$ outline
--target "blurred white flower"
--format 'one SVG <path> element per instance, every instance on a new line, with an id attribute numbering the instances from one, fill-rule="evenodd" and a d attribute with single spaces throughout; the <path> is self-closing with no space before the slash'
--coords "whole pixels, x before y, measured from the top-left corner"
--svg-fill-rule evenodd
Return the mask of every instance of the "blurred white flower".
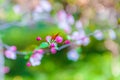
<path id="1" fill-rule="evenodd" d="M 74 31 L 71 36 L 72 40 L 79 40 L 80 38 L 80 33 L 78 31 Z"/>
<path id="2" fill-rule="evenodd" d="M 79 40 L 75 41 L 75 44 L 78 45 L 82 45 L 82 40 Z"/>
<path id="3" fill-rule="evenodd" d="M 110 13 L 109 9 L 105 8 L 106 7 L 100 6 L 102 7 L 98 10 L 97 15 L 100 20 L 104 20 L 109 19 L 109 15 Z"/>
<path id="4" fill-rule="evenodd" d="M 15 5 L 14 7 L 13 5 L 13 11 L 17 14 L 21 14 L 22 10 L 21 12 L 21 7 L 19 5 Z"/>
<path id="5" fill-rule="evenodd" d="M 85 46 L 89 44 L 90 40 L 88 37 L 86 37 L 84 30 L 79 30 L 79 33 L 78 31 L 74 31 L 71 36 L 71 39 L 76 41 L 74 42 L 78 45 L 84 45 Z"/>
<path id="6" fill-rule="evenodd" d="M 98 40 L 102 40 L 103 38 L 103 33 L 99 30 L 95 30 L 94 34 L 95 33 L 93 36 Z"/>
<path id="7" fill-rule="evenodd" d="M 64 22 L 59 22 L 61 23 L 58 23 L 59 28 L 63 29 L 66 33 L 71 33 L 71 28 L 68 24 Z"/>
<path id="8" fill-rule="evenodd" d="M 75 31 L 73 32 L 71 37 L 72 37 L 73 40 L 79 40 L 86 36 L 84 30 L 82 29 L 78 30 L 80 31 Z"/>
<path id="9" fill-rule="evenodd" d="M 83 26 L 82 22 L 79 20 L 80 21 L 76 21 L 75 27 L 78 29 L 81 29 Z"/>
<path id="10" fill-rule="evenodd" d="M 38 13 L 42 13 L 44 11 L 40 5 L 38 5 L 35 9 L 34 11 Z"/>
<path id="11" fill-rule="evenodd" d="M 50 3 L 46 0 L 41 0 L 40 3 L 41 8 L 42 7 L 44 11 L 50 12 L 52 9 L 52 7 Z"/>
<path id="12" fill-rule="evenodd" d="M 76 61 L 79 59 L 79 55 L 76 50 L 73 49 L 71 50 L 67 53 L 67 57 L 69 60 Z"/>
<path id="13" fill-rule="evenodd" d="M 38 13 L 35 12 L 31 15 L 33 16 L 33 20 L 37 21 L 40 20 L 40 16 L 42 16 Z"/>
<path id="14" fill-rule="evenodd" d="M 90 41 L 89 37 L 84 37 L 82 40 L 82 44 L 85 46 L 87 46 L 90 42 Z"/>
<path id="15" fill-rule="evenodd" d="M 66 22 L 66 19 L 67 15 L 65 11 L 63 10 L 62 10 L 58 12 L 57 15 L 58 21 L 60 22 L 63 21 L 61 22 Z"/>
<path id="16" fill-rule="evenodd" d="M 110 29 L 108 35 L 109 33 L 109 37 L 114 40 L 115 38 L 116 40 L 116 34 L 114 30 Z"/>
<path id="17" fill-rule="evenodd" d="M 75 21 L 74 22 L 74 17 L 70 14 L 68 14 L 67 17 L 67 19 L 66 19 L 68 23 L 68 24 L 73 25 Z"/>

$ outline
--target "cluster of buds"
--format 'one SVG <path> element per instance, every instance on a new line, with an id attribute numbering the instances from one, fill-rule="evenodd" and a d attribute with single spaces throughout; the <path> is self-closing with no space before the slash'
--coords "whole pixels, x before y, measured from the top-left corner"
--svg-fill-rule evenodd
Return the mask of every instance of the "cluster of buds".
<path id="1" fill-rule="evenodd" d="M 59 37 L 59 33 L 56 34 L 52 36 L 46 36 L 46 41 L 41 43 L 40 44 L 37 48 L 33 49 L 35 50 L 31 52 L 27 54 L 28 53 L 24 54 L 26 60 L 27 59 L 28 60 L 27 64 L 25 65 L 29 67 L 32 66 L 37 66 L 41 64 L 41 61 L 45 53 L 47 53 L 48 50 L 51 54 L 56 54 L 59 49 L 58 45 L 61 44 L 63 45 L 61 46 L 67 45 L 65 44 L 70 44 L 70 40 L 63 40 L 63 39 L 60 35 Z M 17 57 L 17 53 L 22 54 L 21 52 L 17 51 L 17 50 L 16 46 L 10 46 L 8 47 L 7 45 L 7 48 L 4 53 L 4 54 L 6 57 L 6 58 L 15 60 Z M 38 36 L 36 39 L 37 41 L 41 41 L 42 39 L 42 38 Z"/>
<path id="2" fill-rule="evenodd" d="M 47 47 L 49 50 L 52 54 L 56 54 L 58 49 L 59 49 L 58 46 L 58 44 L 64 44 L 62 45 L 69 44 L 70 44 L 70 41 L 68 40 L 63 41 L 63 39 L 60 35 L 59 37 L 59 33 L 55 34 L 57 35 L 50 36 L 46 36 L 46 42 L 42 42 L 39 47 L 40 48 L 35 49 L 32 53 L 32 54 L 29 59 L 29 60 L 26 65 L 29 67 L 30 66 L 36 66 L 41 64 L 41 61 L 46 50 Z M 42 38 L 38 36 L 36 39 L 38 41 L 42 40 Z"/>
<path id="3" fill-rule="evenodd" d="M 57 33 L 56 35 L 52 36 L 48 36 L 46 37 L 46 41 L 49 43 L 50 51 L 53 55 L 54 54 L 57 52 L 58 46 L 57 47 L 58 43 L 62 43 L 63 39 L 60 35 L 59 37 Z"/>

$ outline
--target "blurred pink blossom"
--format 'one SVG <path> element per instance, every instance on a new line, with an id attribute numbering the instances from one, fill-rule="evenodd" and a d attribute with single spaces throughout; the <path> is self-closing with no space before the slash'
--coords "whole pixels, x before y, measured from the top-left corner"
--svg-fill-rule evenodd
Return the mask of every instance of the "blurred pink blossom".
<path id="1" fill-rule="evenodd" d="M 86 37 L 84 30 L 80 30 L 78 31 L 74 31 L 71 36 L 72 40 L 74 40 L 77 45 L 84 45 L 84 46 L 88 45 L 90 41 L 88 37 Z"/>
<path id="2" fill-rule="evenodd" d="M 75 21 L 73 16 L 70 14 L 68 14 L 67 17 L 67 19 L 66 19 L 68 23 L 68 24 L 73 25 Z"/>
<path id="3" fill-rule="evenodd" d="M 10 68 L 6 66 L 3 68 L 3 71 L 5 74 L 9 72 L 10 70 Z"/>
<path id="4" fill-rule="evenodd" d="M 41 50 L 36 50 L 36 52 L 35 50 L 33 54 L 30 58 L 30 62 L 32 66 L 36 66 L 41 64 L 41 60 L 43 56 L 43 51 Z"/>
<path id="5" fill-rule="evenodd" d="M 82 44 L 85 46 L 86 46 L 90 43 L 90 39 L 88 37 L 84 37 L 82 40 Z"/>
<path id="6" fill-rule="evenodd" d="M 16 46 L 12 46 L 10 47 L 5 51 L 5 55 L 7 58 L 15 60 L 16 58 Z"/>
<path id="7" fill-rule="evenodd" d="M 61 10 L 57 13 L 58 21 L 62 22 L 60 21 L 65 22 L 67 16 L 65 11 L 63 10 Z"/>
<path id="8" fill-rule="evenodd" d="M 59 22 L 58 24 L 59 28 L 64 30 L 65 32 L 69 34 L 70 32 L 71 34 L 71 30 L 72 31 L 70 26 L 65 22 Z"/>
<path id="9" fill-rule="evenodd" d="M 83 25 L 81 21 L 76 21 L 75 27 L 78 29 L 84 28 L 83 27 Z"/>

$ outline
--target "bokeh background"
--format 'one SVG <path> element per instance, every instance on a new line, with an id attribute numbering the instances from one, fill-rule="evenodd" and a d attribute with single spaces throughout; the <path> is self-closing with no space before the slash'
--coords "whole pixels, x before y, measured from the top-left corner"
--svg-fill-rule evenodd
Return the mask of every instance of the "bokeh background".
<path id="1" fill-rule="evenodd" d="M 90 38 L 90 43 L 86 46 L 81 46 L 81 50 L 79 53 L 80 57 L 79 57 L 78 61 L 74 61 L 68 60 L 67 55 L 68 50 L 69 52 L 69 48 L 66 48 L 62 50 L 57 52 L 57 54 L 53 55 L 52 54 L 48 54 L 43 57 L 41 65 L 33 67 L 27 67 L 26 64 L 27 60 L 24 59 L 22 55 L 18 55 L 18 57 L 16 60 L 12 60 L 5 58 L 5 66 L 9 66 L 10 70 L 9 72 L 5 74 L 5 80 L 120 80 L 120 58 L 119 54 L 120 46 L 119 47 L 120 41 L 120 29 L 119 31 L 120 23 L 120 0 L 0 0 L 0 35 L 2 39 L 3 42 L 8 45 L 15 45 L 19 51 L 33 51 L 36 46 L 40 44 L 40 42 L 36 41 L 36 36 L 40 36 L 43 38 L 48 35 L 52 35 L 57 33 L 60 32 L 60 35 L 64 37 L 65 40 L 67 35 L 64 31 L 65 30 L 60 29 L 56 23 L 56 14 L 59 10 L 63 10 L 67 12 L 68 13 L 72 14 L 75 20 L 81 20 L 86 33 L 91 33 L 97 29 L 104 30 L 104 39 L 100 40 L 98 40 L 92 36 Z M 116 38 L 112 40 L 109 36 L 107 31 L 108 29 L 112 29 L 115 33 Z M 40 13 L 35 12 L 36 8 L 40 5 L 40 1 L 42 6 L 43 4 L 43 9 L 39 8 L 36 10 Z M 42 3 L 42 1 L 47 1 L 50 3 Z M 76 25 L 73 25 L 73 31 L 75 26 Z"/>

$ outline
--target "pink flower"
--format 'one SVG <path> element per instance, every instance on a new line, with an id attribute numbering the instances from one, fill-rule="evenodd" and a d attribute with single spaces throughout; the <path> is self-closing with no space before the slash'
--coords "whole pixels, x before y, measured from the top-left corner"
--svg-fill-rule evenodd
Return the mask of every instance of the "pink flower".
<path id="1" fill-rule="evenodd" d="M 67 17 L 67 22 L 71 25 L 73 25 L 75 21 L 74 22 L 74 17 L 70 14 L 68 14 Z"/>
<path id="2" fill-rule="evenodd" d="M 58 12 L 57 16 L 59 21 L 63 21 L 62 22 L 66 20 L 67 15 L 65 11 L 63 10 L 62 10 Z"/>
<path id="3" fill-rule="evenodd" d="M 79 40 L 81 38 L 81 34 L 77 31 L 74 31 L 72 34 L 71 38 L 74 40 Z"/>
<path id="4" fill-rule="evenodd" d="M 65 39 L 64 44 L 70 44 L 70 40 L 66 40 Z"/>
<path id="5" fill-rule="evenodd" d="M 16 51 L 17 50 L 16 46 L 11 46 L 9 49 L 9 50 L 14 51 Z"/>
<path id="6" fill-rule="evenodd" d="M 86 46 L 90 43 L 90 39 L 88 37 L 84 37 L 83 39 L 82 37 L 82 43 L 85 47 Z"/>
<path id="7" fill-rule="evenodd" d="M 5 74 L 9 72 L 10 71 L 9 67 L 5 66 L 3 69 L 3 71 Z"/>
<path id="8" fill-rule="evenodd" d="M 5 51 L 5 55 L 7 58 L 15 60 L 16 58 L 16 47 L 15 46 L 11 46 L 10 48 Z"/>
<path id="9" fill-rule="evenodd" d="M 51 50 L 50 50 L 52 54 L 54 54 L 58 51 L 53 47 L 52 46 Z"/>
<path id="10" fill-rule="evenodd" d="M 38 49 L 40 50 L 35 50 L 34 53 L 36 53 L 43 54 L 44 52 L 44 50 L 42 49 Z"/>
<path id="11" fill-rule="evenodd" d="M 63 40 L 64 39 L 60 36 L 57 36 L 55 40 L 57 43 L 61 43 Z"/>
<path id="12" fill-rule="evenodd" d="M 36 39 L 38 41 L 42 40 L 40 39 L 42 38 L 38 36 Z"/>
<path id="13" fill-rule="evenodd" d="M 27 62 L 26 66 L 29 67 L 31 66 L 31 63 L 29 62 Z"/>
<path id="14" fill-rule="evenodd" d="M 40 54 L 44 51 L 40 50 L 38 51 L 34 51 L 34 53 L 30 58 L 30 62 L 32 66 L 36 66 L 41 64 L 41 60 L 43 56 L 43 54 Z"/>
<path id="15" fill-rule="evenodd" d="M 77 29 L 79 29 L 83 28 L 83 25 L 81 21 L 77 21 L 75 25 Z"/>
<path id="16" fill-rule="evenodd" d="M 50 46 L 51 47 L 55 47 L 55 43 L 51 43 Z"/>

